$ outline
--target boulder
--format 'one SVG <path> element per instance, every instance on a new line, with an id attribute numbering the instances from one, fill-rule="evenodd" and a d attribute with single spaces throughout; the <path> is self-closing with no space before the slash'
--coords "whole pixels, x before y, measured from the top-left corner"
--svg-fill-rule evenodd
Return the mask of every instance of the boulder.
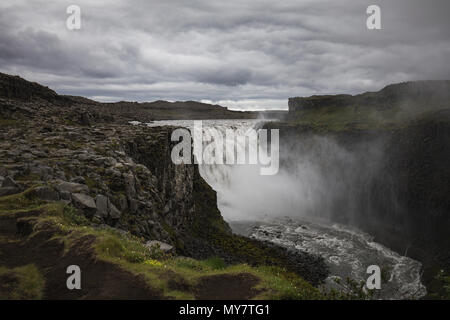
<path id="1" fill-rule="evenodd" d="M 117 209 L 114 205 L 109 199 L 109 198 L 103 195 L 97 195 L 96 200 L 95 199 L 97 210 L 95 216 L 102 219 L 106 219 L 108 216 L 113 219 L 119 219 L 121 215 L 121 211 Z"/>
<path id="2" fill-rule="evenodd" d="M 95 201 L 97 209 L 97 211 L 95 215 L 102 218 L 106 218 L 108 216 L 108 212 L 109 200 L 106 196 L 102 195 L 97 195 Z"/>
<path id="3" fill-rule="evenodd" d="M 82 184 L 64 181 L 60 183 L 56 186 L 56 187 L 59 192 L 79 193 L 87 193 L 89 190 L 87 186 Z"/>
<path id="4" fill-rule="evenodd" d="M 8 187 L 20 189 L 19 185 L 10 177 L 8 176 L 3 180 L 2 185 L 2 187 Z"/>
<path id="5" fill-rule="evenodd" d="M 174 247 L 166 243 L 156 240 L 151 240 L 146 242 L 145 247 L 151 250 L 158 249 L 166 253 L 169 253 L 174 251 Z"/>
<path id="6" fill-rule="evenodd" d="M 109 211 L 110 209 L 109 213 L 111 218 L 115 219 L 119 219 L 121 217 L 121 213 L 110 201 L 109 203 Z"/>
<path id="7" fill-rule="evenodd" d="M 71 181 L 72 183 L 85 184 L 86 182 L 85 178 L 81 176 L 78 176 L 71 179 Z"/>
<path id="8" fill-rule="evenodd" d="M 72 196 L 72 201 L 75 207 L 76 207 L 82 210 L 89 216 L 94 215 L 97 209 L 96 204 L 93 198 L 88 195 L 80 193 L 73 193 Z"/>

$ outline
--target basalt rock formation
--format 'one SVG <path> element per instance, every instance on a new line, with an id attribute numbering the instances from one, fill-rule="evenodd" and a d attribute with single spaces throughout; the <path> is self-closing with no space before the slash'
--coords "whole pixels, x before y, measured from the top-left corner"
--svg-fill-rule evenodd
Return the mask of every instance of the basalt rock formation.
<path id="1" fill-rule="evenodd" d="M 412 82 L 407 82 L 389 85 L 377 92 L 368 92 L 356 95 L 319 95 L 308 97 L 295 97 L 288 100 L 289 111 L 293 112 L 325 107 L 332 107 L 336 108 L 348 106 L 370 108 L 377 110 L 385 110 L 400 105 L 410 108 L 414 105 L 418 105 L 423 109 L 436 103 L 447 104 L 450 99 L 450 81 L 416 81 Z"/>

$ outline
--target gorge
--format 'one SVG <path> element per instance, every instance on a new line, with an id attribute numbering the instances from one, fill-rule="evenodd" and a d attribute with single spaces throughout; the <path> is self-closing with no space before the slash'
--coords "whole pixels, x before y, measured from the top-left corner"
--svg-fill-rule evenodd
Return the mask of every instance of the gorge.
<path id="1" fill-rule="evenodd" d="M 380 294 L 381 298 L 409 299 L 419 298 L 427 293 L 420 281 L 421 273 L 421 263 L 398 254 L 375 242 L 373 237 L 354 228 L 361 228 L 362 223 L 355 212 L 358 199 L 360 195 L 356 192 L 362 185 L 371 183 L 375 176 L 379 176 L 383 157 L 378 144 L 370 144 L 352 151 L 346 150 L 330 138 L 314 136 L 311 141 L 303 140 L 301 153 L 292 148 L 280 148 L 283 166 L 278 174 L 273 176 L 261 175 L 258 164 L 230 164 L 206 162 L 199 166 L 199 172 L 205 180 L 217 193 L 219 210 L 235 232 L 258 239 L 324 257 L 331 271 L 326 282 L 326 286 L 333 287 L 338 280 L 343 283 L 347 277 L 361 281 L 365 280 L 367 267 L 373 264 L 379 265 L 384 270 L 386 279 Z M 238 135 L 245 137 L 248 131 L 264 126 L 265 121 L 255 120 L 217 120 L 215 121 L 204 121 L 203 130 L 218 130 L 223 133 L 232 129 Z M 193 130 L 193 121 L 156 121 L 148 125 L 152 127 L 165 126 L 185 127 Z M 247 141 L 254 144 L 253 149 L 257 148 L 257 142 L 253 140 Z M 244 144 L 240 149 L 251 148 L 250 144 Z M 391 201 L 395 201 L 395 195 L 391 195 Z M 235 139 L 242 143 L 245 139 Z M 204 152 L 199 155 L 205 157 Z"/>
<path id="2" fill-rule="evenodd" d="M 40 298 L 200 298 L 213 296 L 217 298 L 321 299 L 331 297 L 317 288 L 326 284 L 329 288 L 347 277 L 362 281 L 368 264 L 380 264 L 386 289 L 380 298 L 413 299 L 442 293 L 443 285 L 435 281 L 436 273 L 449 267 L 449 139 L 448 82 L 424 82 L 393 85 L 378 92 L 354 96 L 337 96 L 294 98 L 289 112 L 276 121 L 258 120 L 258 114 L 229 112 L 224 108 L 194 103 L 101 103 L 79 97 L 62 96 L 47 88 L 20 78 L 2 74 L 0 78 L 0 215 L 0 253 L 1 277 L 18 277 L 25 266 L 42 278 Z M 221 133 L 231 128 L 239 136 L 251 129 L 279 129 L 280 170 L 275 176 L 260 175 L 259 165 L 241 165 L 173 164 L 170 153 L 176 144 L 170 137 L 177 127 L 187 127 L 200 113 L 205 120 L 203 129 L 213 128 Z M 82 292 L 66 292 L 60 284 L 64 284 L 66 263 L 80 265 L 82 270 L 92 270 Z M 171 253 L 154 252 L 145 246 L 154 239 L 174 247 Z M 104 280 L 116 275 L 118 280 L 111 283 Z M 218 281 L 223 291 L 212 290 Z M 344 293 L 338 298 L 351 298 Z"/>

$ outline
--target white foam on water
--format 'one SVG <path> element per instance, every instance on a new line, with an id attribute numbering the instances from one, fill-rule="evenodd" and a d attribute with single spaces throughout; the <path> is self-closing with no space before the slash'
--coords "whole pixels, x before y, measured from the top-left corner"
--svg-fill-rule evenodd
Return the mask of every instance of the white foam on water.
<path id="1" fill-rule="evenodd" d="M 420 281 L 421 263 L 397 253 L 378 243 L 373 242 L 373 238 L 365 233 L 338 225 L 326 226 L 306 221 L 296 221 L 292 219 L 279 219 L 270 224 L 265 224 L 254 228 L 251 236 L 259 240 L 268 241 L 284 246 L 322 256 L 330 269 L 330 275 L 326 281 L 326 287 L 336 287 L 334 279 L 344 279 L 348 277 L 357 281 L 365 281 L 369 275 L 366 271 L 369 265 L 378 265 L 385 273 L 379 296 L 384 299 L 416 299 L 426 295 L 426 289 Z"/>

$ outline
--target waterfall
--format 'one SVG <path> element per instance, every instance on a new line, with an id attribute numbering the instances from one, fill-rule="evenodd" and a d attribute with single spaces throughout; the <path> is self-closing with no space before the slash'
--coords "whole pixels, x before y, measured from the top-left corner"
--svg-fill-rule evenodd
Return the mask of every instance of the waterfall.
<path id="1" fill-rule="evenodd" d="M 357 165 L 360 161 L 351 154 L 325 138 L 314 138 L 314 140 L 298 142 L 303 149 L 299 152 L 292 152 L 294 147 L 284 149 L 280 151 L 288 166 L 282 169 L 275 175 L 261 175 L 262 164 L 226 164 L 225 160 L 220 164 L 199 163 L 199 171 L 204 180 L 217 192 L 218 207 L 226 221 L 237 221 L 248 220 L 259 221 L 277 217 L 289 216 L 293 217 L 328 218 L 337 212 L 337 204 L 344 194 L 349 191 L 354 179 L 365 179 L 366 175 L 370 173 L 369 161 L 365 161 L 365 167 L 355 176 Z M 208 163 L 213 163 L 212 158 L 216 157 L 214 152 L 204 152 L 214 142 L 214 137 L 217 132 L 227 142 L 226 130 L 233 130 L 235 136 L 236 148 L 242 150 L 246 153 L 256 147 L 261 141 L 238 139 L 246 136 L 249 130 L 261 128 L 265 120 L 202 120 L 201 135 L 208 138 L 202 141 L 202 148 L 200 152 L 194 148 L 194 155 L 197 160 L 203 158 Z M 153 126 L 167 125 L 185 127 L 191 131 L 191 135 L 195 135 L 194 128 L 194 120 L 173 120 L 171 121 L 158 121 L 151 124 Z M 373 159 L 377 159 L 371 153 L 367 153 Z M 228 154 L 223 149 L 223 158 Z M 347 210 L 347 215 L 351 215 L 351 210 Z M 346 201 L 350 206 L 353 201 Z"/>
<path id="2" fill-rule="evenodd" d="M 227 148 L 219 152 L 222 158 L 219 165 L 211 161 L 217 158 L 216 149 L 210 148 L 216 139 L 222 140 L 224 146 L 228 141 L 227 130 L 233 130 L 234 134 L 233 142 L 237 143 L 234 150 L 249 151 L 262 141 L 238 139 L 246 136 L 249 130 L 260 128 L 264 121 L 257 120 L 203 120 L 199 134 L 206 140 L 201 140 L 201 148 L 194 148 L 194 156 L 199 163 L 199 170 L 202 177 L 217 193 L 217 205 L 223 216 L 231 225 L 234 231 L 260 240 L 269 241 L 288 248 L 305 251 L 322 256 L 332 271 L 324 286 L 335 287 L 335 279 L 351 278 L 362 282 L 367 277 L 366 268 L 371 265 L 379 265 L 386 275 L 380 294 L 381 299 L 405 299 L 418 298 L 426 294 L 426 290 L 421 281 L 421 262 L 400 255 L 373 241 L 372 237 L 350 227 L 331 223 L 330 218 L 334 215 L 344 214 L 351 222 L 354 197 L 362 181 L 366 181 L 378 172 L 377 165 L 380 155 L 377 148 L 365 149 L 361 152 L 349 151 L 338 146 L 333 140 L 322 137 L 314 137 L 296 141 L 288 150 L 280 150 L 285 160 L 285 167 L 275 175 L 260 175 L 261 164 L 226 164 Z M 194 121 L 157 121 L 150 126 L 168 125 L 184 127 L 191 131 L 191 135 L 195 135 Z"/>
<path id="3" fill-rule="evenodd" d="M 276 196 L 279 189 L 272 183 L 276 176 L 267 176 L 261 175 L 262 164 L 249 164 L 247 160 L 246 164 L 226 164 L 227 150 L 223 149 L 223 164 L 206 164 L 213 163 L 215 152 L 208 152 L 208 147 L 212 144 L 217 133 L 224 139 L 223 145 L 231 144 L 235 146 L 233 150 L 235 159 L 239 152 L 244 152 L 248 160 L 250 150 L 258 149 L 260 141 L 252 139 L 245 139 L 250 130 L 258 130 L 265 121 L 259 120 L 202 120 L 201 135 L 209 138 L 202 141 L 202 147 L 200 151 L 194 149 L 194 158 L 203 159 L 203 163 L 199 164 L 199 172 L 203 179 L 217 192 L 218 206 L 225 220 L 251 220 L 260 219 L 265 215 L 269 215 L 271 210 L 276 210 L 279 205 L 275 201 L 271 204 L 267 197 L 268 193 Z M 160 121 L 149 125 L 168 125 L 185 127 L 191 131 L 191 135 L 194 135 L 194 121 L 181 120 L 179 121 Z M 226 134 L 230 129 L 234 134 L 232 138 Z M 266 150 L 266 145 L 262 145 L 262 150 Z M 230 149 L 228 153 L 230 157 Z"/>
<path id="4" fill-rule="evenodd" d="M 250 195 L 255 188 L 254 184 L 260 175 L 259 173 L 260 165 L 254 164 L 227 164 L 224 160 L 224 164 L 201 164 L 199 167 L 200 174 L 205 180 L 217 193 L 219 209 L 226 220 L 232 220 L 241 219 L 250 214 L 248 205 L 242 206 L 246 203 L 251 202 L 254 197 Z M 259 121 L 214 121 L 203 126 L 203 131 L 209 136 L 212 130 L 216 130 L 222 134 L 225 139 L 225 143 L 230 143 L 226 134 L 226 130 L 233 130 L 235 137 L 244 137 L 249 130 L 253 129 L 258 125 Z M 232 139 L 236 144 L 235 153 L 242 149 L 245 153 L 250 148 L 255 148 L 254 141 L 246 141 L 243 139 Z M 213 157 L 213 154 L 206 152 L 202 157 Z M 211 142 L 203 142 L 205 147 Z M 203 155 L 195 154 L 197 158 Z"/>
<path id="5" fill-rule="evenodd" d="M 426 294 L 426 290 L 421 281 L 421 262 L 400 255 L 373 241 L 372 237 L 350 227 L 329 222 L 333 215 L 345 215 L 351 224 L 355 197 L 364 181 L 368 181 L 377 171 L 378 160 L 382 155 L 374 144 L 357 152 L 343 149 L 332 140 L 324 137 L 311 137 L 300 141 L 296 140 L 289 150 L 280 150 L 285 160 L 285 167 L 275 175 L 260 175 L 261 164 L 226 164 L 226 159 L 222 159 L 224 164 L 216 164 L 212 161 L 217 155 L 213 152 L 208 152 L 216 134 L 227 142 L 226 130 L 233 130 L 236 137 L 245 137 L 250 129 L 259 129 L 264 122 L 259 120 L 202 120 L 201 136 L 211 137 L 202 142 L 202 152 L 194 152 L 194 158 L 206 160 L 198 166 L 201 176 L 217 193 L 218 207 L 224 217 L 231 225 L 234 231 L 260 240 L 269 241 L 288 248 L 305 251 L 322 256 L 330 268 L 331 273 L 325 285 L 332 288 L 335 284 L 335 279 L 344 279 L 348 277 L 360 281 L 367 278 L 366 268 L 370 265 L 378 265 L 386 275 L 379 297 L 390 299 L 405 299 L 418 298 Z M 194 133 L 194 121 L 158 121 L 149 125 L 153 126 L 166 125 L 184 127 Z M 248 151 L 261 141 L 250 140 L 247 144 L 244 140 L 236 139 L 236 149 Z M 222 150 L 221 156 L 227 157 L 227 150 Z"/>

